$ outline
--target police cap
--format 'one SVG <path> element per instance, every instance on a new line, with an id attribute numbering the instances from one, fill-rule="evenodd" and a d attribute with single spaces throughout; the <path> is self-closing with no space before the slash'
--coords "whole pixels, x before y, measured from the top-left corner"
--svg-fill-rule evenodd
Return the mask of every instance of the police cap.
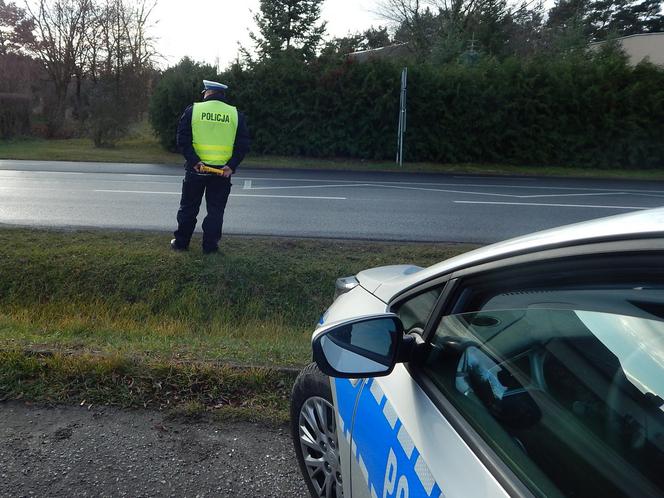
<path id="1" fill-rule="evenodd" d="M 214 92 L 220 91 L 224 91 L 229 87 L 226 85 L 218 82 L 207 80 L 203 80 L 204 90 L 201 92 L 203 93 L 206 91 L 216 91 Z"/>

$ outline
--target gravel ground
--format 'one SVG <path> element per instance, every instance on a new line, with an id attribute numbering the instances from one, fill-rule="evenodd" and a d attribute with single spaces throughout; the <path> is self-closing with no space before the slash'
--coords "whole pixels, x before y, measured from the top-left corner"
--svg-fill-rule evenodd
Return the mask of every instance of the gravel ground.
<path id="1" fill-rule="evenodd" d="M 31 496 L 117 496 L 144 497 L 152 496 L 195 497 L 217 496 L 230 497 L 306 497 L 306 489 L 298 470 L 287 428 L 275 429 L 247 423 L 216 423 L 173 421 L 165 420 L 164 414 L 150 411 L 125 411 L 113 408 L 59 407 L 51 408 L 16 402 L 0 403 L 0 496 L 24 497 Z"/>

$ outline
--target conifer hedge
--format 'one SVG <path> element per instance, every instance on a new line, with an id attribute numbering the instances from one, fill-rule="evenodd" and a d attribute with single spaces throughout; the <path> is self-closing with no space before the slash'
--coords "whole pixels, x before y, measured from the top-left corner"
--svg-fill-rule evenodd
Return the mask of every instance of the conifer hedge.
<path id="1" fill-rule="evenodd" d="M 664 69 L 645 62 L 632 68 L 621 54 L 608 51 L 598 54 L 575 53 L 529 59 L 484 60 L 473 66 L 450 64 L 442 66 L 421 65 L 409 67 L 408 124 L 405 142 L 406 161 L 504 163 L 516 164 L 576 166 L 594 168 L 647 168 L 664 167 Z M 307 64 L 292 60 L 278 59 L 258 64 L 249 69 L 234 68 L 217 77 L 230 84 L 229 100 L 247 114 L 253 138 L 252 151 L 263 154 L 390 159 L 395 156 L 400 67 L 382 60 L 367 63 Z"/>

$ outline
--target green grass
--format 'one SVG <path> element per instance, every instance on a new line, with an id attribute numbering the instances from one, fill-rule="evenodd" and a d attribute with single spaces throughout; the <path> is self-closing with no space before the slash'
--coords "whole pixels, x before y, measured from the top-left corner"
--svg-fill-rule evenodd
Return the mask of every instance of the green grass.
<path id="1" fill-rule="evenodd" d="M 204 256 L 195 242 L 188 253 L 174 253 L 168 247 L 168 235 L 137 232 L 126 233 L 102 231 L 56 231 L 0 228 L 0 399 L 27 399 L 49 403 L 110 404 L 125 407 L 146 407 L 170 410 L 171 416 L 206 416 L 282 424 L 288 417 L 288 395 L 297 369 L 310 361 L 310 336 L 319 315 L 331 303 L 335 277 L 353 274 L 367 267 L 406 262 L 429 265 L 471 248 L 459 245 L 402 244 L 234 237 L 223 239 L 221 254 Z"/>
<path id="2" fill-rule="evenodd" d="M 168 246 L 168 235 L 144 233 L 38 231 L 0 228 L 0 345 L 9 348 L 38 348 L 179 360 L 187 359 L 223 361 L 228 363 L 273 366 L 301 366 L 310 359 L 310 334 L 321 313 L 331 303 L 335 277 L 354 274 L 367 267 L 406 262 L 428 265 L 466 250 L 469 246 L 372 243 L 230 237 L 223 240 L 221 254 L 203 256 L 195 241 L 188 253 L 173 253 Z"/>
<path id="3" fill-rule="evenodd" d="M 181 156 L 164 150 L 156 141 L 147 139 L 143 137 L 125 139 L 113 148 L 95 148 L 91 140 L 82 138 L 74 139 L 52 140 L 34 139 L 0 140 L 0 159 L 59 161 L 115 162 L 126 163 L 182 164 Z"/>
<path id="4" fill-rule="evenodd" d="M 323 159 L 298 157 L 260 156 L 250 154 L 243 163 L 243 167 L 261 168 L 300 169 L 355 171 L 418 172 L 450 174 L 507 175 L 545 176 L 630 179 L 655 180 L 664 180 L 664 170 L 624 170 L 617 167 L 613 169 L 587 169 L 575 167 L 557 167 L 536 165 L 518 166 L 491 164 L 458 164 L 406 163 L 402 168 L 391 161 L 369 161 L 354 159 Z M 0 159 L 35 160 L 54 160 L 100 162 L 146 163 L 157 164 L 182 164 L 182 156 L 164 151 L 151 134 L 145 130 L 139 130 L 134 136 L 120 141 L 115 148 L 95 148 L 89 139 L 46 140 L 28 139 L 0 140 Z"/>

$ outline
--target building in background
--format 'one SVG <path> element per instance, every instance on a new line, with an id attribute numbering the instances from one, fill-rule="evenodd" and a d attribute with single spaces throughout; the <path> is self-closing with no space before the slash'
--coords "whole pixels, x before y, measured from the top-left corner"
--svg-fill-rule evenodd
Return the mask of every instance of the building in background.
<path id="1" fill-rule="evenodd" d="M 633 65 L 635 65 L 646 59 L 652 63 L 657 65 L 664 66 L 664 32 L 658 32 L 654 33 L 648 33 L 631 35 L 618 38 L 616 40 L 629 58 L 629 62 Z M 595 42 L 590 45 L 591 50 L 598 50 L 605 42 Z"/>

